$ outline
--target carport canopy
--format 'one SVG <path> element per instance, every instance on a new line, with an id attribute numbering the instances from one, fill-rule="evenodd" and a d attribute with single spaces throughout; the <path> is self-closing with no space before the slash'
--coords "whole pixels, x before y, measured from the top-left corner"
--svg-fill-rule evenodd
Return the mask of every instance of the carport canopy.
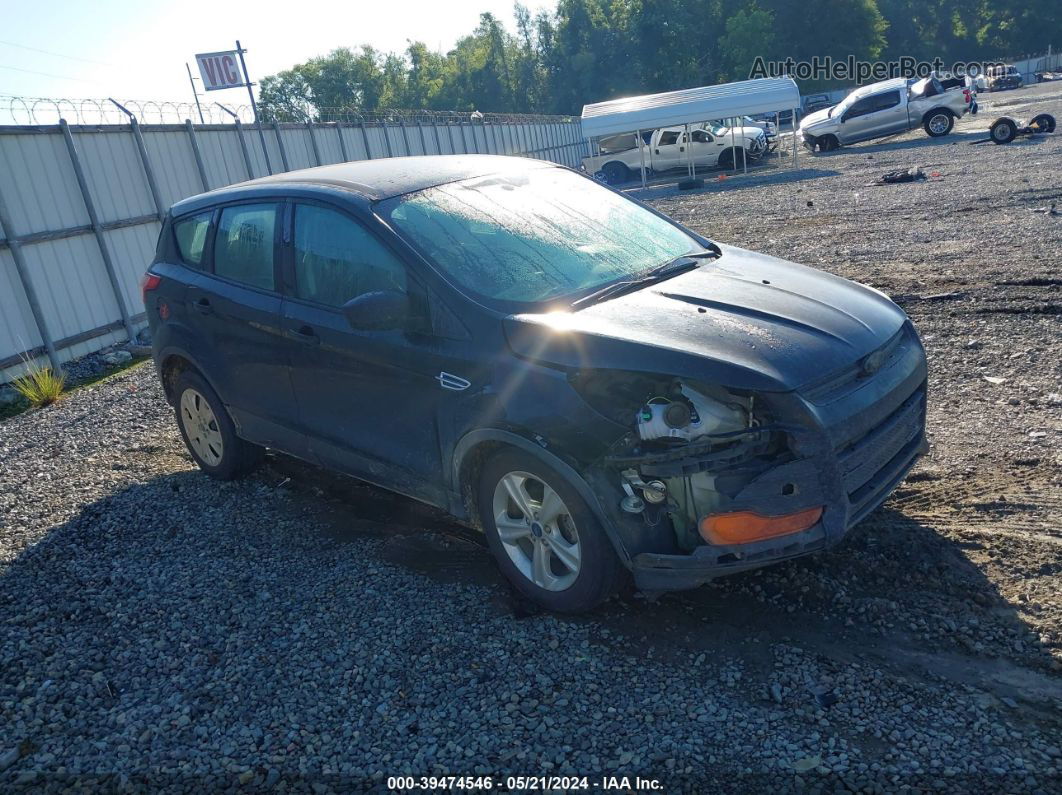
<path id="1" fill-rule="evenodd" d="M 799 108 L 800 95 L 796 82 L 787 77 L 757 79 L 612 100 L 583 106 L 581 119 L 582 133 L 586 139 L 641 130 L 651 130 L 680 125 Z"/>

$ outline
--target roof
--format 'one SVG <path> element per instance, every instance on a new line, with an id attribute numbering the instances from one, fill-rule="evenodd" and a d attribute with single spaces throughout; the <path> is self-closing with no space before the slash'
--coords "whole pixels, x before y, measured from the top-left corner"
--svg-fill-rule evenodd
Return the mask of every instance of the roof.
<path id="1" fill-rule="evenodd" d="M 795 82 L 787 77 L 751 80 L 613 100 L 583 106 L 582 115 L 582 134 L 587 138 L 637 130 L 653 130 L 665 127 L 752 114 L 798 108 L 801 103 L 799 91 Z"/>
<path id="2" fill-rule="evenodd" d="M 875 94 L 881 91 L 900 89 L 905 89 L 909 82 L 908 78 L 901 77 L 874 83 L 860 87 L 846 96 L 846 98 L 858 99 L 871 94 Z"/>
<path id="3" fill-rule="evenodd" d="M 435 155 L 388 158 L 341 163 L 280 173 L 224 187 L 180 202 L 174 206 L 175 211 L 183 211 L 216 202 L 227 193 L 258 187 L 293 185 L 331 187 L 357 192 L 372 200 L 384 199 L 456 181 L 502 173 L 518 172 L 542 168 L 557 167 L 554 163 L 527 158 L 490 155 Z"/>

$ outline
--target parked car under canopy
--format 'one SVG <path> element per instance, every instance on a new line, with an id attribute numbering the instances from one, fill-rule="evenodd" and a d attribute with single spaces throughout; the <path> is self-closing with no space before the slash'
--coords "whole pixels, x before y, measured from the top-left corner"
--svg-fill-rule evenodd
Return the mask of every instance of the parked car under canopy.
<path id="1" fill-rule="evenodd" d="M 790 77 L 766 78 L 617 99 L 585 105 L 581 115 L 583 135 L 589 139 L 637 131 L 650 130 L 702 122 L 713 119 L 723 119 L 799 108 L 801 100 L 798 87 Z M 645 170 L 643 166 L 642 171 L 643 186 L 645 182 Z"/>

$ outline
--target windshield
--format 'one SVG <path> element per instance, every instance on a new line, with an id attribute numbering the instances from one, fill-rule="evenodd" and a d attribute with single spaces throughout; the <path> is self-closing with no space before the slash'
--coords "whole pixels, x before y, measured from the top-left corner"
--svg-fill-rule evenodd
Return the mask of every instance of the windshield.
<path id="1" fill-rule="evenodd" d="M 680 229 L 641 206 L 578 174 L 557 167 L 504 173 L 447 184 L 384 201 L 377 208 L 396 230 L 440 268 L 450 280 L 467 292 L 494 301 L 527 303 L 542 302 L 597 288 L 614 281 L 629 278 L 704 247 Z"/>

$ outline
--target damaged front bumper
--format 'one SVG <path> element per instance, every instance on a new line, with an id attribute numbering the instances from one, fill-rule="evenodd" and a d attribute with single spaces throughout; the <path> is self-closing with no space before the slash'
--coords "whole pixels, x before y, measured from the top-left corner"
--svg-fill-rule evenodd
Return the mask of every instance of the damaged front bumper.
<path id="1" fill-rule="evenodd" d="M 908 324 L 886 344 L 845 373 L 834 373 L 795 393 L 778 398 L 776 410 L 798 418 L 806 433 L 794 435 L 793 446 L 799 457 L 762 472 L 734 494 L 727 510 L 751 510 L 764 515 L 777 516 L 822 506 L 822 519 L 806 530 L 760 541 L 730 545 L 702 544 L 685 555 L 643 549 L 630 557 L 636 585 L 647 592 L 693 588 L 718 577 L 768 565 L 826 549 L 839 542 L 852 527 L 881 505 L 925 452 L 926 370 L 924 351 L 912 328 Z M 869 360 L 877 368 L 872 374 L 866 372 Z"/>

